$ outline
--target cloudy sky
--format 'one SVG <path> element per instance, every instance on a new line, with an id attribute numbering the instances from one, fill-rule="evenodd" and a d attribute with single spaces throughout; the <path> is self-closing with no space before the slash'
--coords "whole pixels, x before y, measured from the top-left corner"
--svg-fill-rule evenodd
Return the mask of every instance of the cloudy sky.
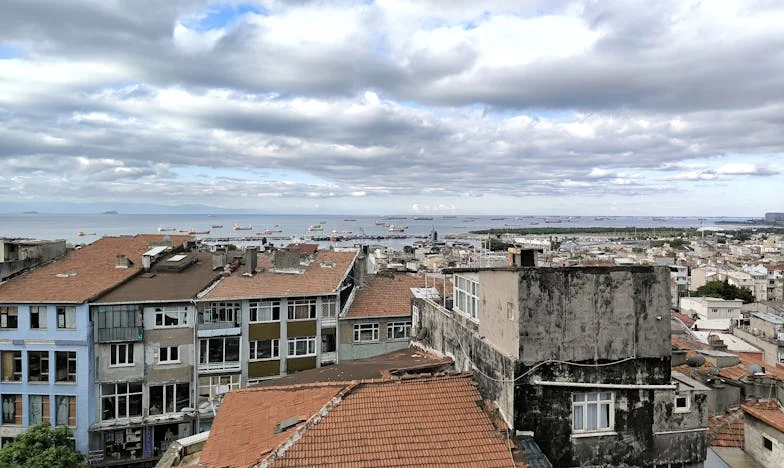
<path id="1" fill-rule="evenodd" d="M 173 205 L 190 203 L 273 212 L 574 214 L 752 216 L 784 209 L 784 7 L 780 1 L 564 1 L 384 0 L 368 1 L 40 0 L 4 0 L 0 20 L 0 198 L 5 208 L 40 203 L 128 202 Z"/>

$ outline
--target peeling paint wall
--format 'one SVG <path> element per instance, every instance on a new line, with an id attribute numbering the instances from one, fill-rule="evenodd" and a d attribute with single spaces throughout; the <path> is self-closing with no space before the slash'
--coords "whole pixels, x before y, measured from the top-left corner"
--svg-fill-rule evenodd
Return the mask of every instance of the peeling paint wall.
<path id="1" fill-rule="evenodd" d="M 744 437 L 745 451 L 764 467 L 774 467 L 781 466 L 781 463 L 784 458 L 784 434 L 776 429 L 746 413 L 744 420 Z M 772 442 L 772 450 L 765 448 L 763 443 L 764 441 L 763 436 Z"/>

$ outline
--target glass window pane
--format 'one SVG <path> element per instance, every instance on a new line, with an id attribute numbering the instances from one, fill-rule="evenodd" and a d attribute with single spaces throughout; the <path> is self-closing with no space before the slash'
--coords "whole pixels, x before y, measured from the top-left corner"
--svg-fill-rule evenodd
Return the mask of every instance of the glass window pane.
<path id="1" fill-rule="evenodd" d="M 597 403 L 587 403 L 587 430 L 597 430 Z"/>
<path id="2" fill-rule="evenodd" d="M 575 406 L 573 409 L 573 430 L 583 430 L 584 426 L 583 419 L 583 406 Z"/>
<path id="3" fill-rule="evenodd" d="M 610 404 L 600 404 L 599 419 L 599 428 L 604 429 L 609 428 L 609 424 Z"/>

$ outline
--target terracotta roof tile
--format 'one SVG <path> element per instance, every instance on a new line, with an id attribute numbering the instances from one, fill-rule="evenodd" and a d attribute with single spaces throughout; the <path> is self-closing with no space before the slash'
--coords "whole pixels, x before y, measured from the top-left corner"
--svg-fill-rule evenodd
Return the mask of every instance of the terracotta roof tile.
<path id="1" fill-rule="evenodd" d="M 681 320 L 687 327 L 692 327 L 692 326 L 695 322 L 693 318 L 685 314 L 677 312 L 672 312 L 672 316 L 677 318 Z"/>
<path id="2" fill-rule="evenodd" d="M 267 268 L 251 277 L 242 275 L 239 271 L 221 280 L 202 299 L 207 300 L 238 299 L 274 297 L 323 295 L 336 293 L 341 281 L 349 272 L 357 255 L 357 251 L 325 251 L 317 252 L 313 261 L 306 267 L 302 273 L 287 273 L 275 272 Z M 259 258 L 259 265 L 269 265 L 268 257 L 264 255 Z"/>
<path id="3" fill-rule="evenodd" d="M 741 404 L 741 409 L 747 414 L 767 424 L 781 432 L 784 432 L 784 411 L 778 403 L 777 401 L 771 400 L 770 401 L 753 403 L 747 403 Z"/>
<path id="4" fill-rule="evenodd" d="M 0 303 L 83 303 L 113 288 L 140 272 L 142 261 L 141 255 L 153 245 L 161 245 L 164 235 L 137 235 L 135 236 L 104 237 L 78 250 L 73 251 L 61 259 L 0 285 Z M 116 268 L 116 259 L 117 255 L 126 255 L 134 263 L 128 268 Z M 191 237 L 188 236 L 168 236 L 174 246 L 180 246 Z"/>
<path id="5" fill-rule="evenodd" d="M 744 448 L 744 413 L 739 408 L 719 416 L 709 419 L 708 424 L 708 431 L 709 445 L 723 447 L 735 447 Z"/>
<path id="6" fill-rule="evenodd" d="M 481 398 L 469 375 L 431 377 L 360 385 L 316 424 L 304 433 L 284 455 L 275 461 L 274 466 L 289 467 L 316 466 L 444 466 L 463 465 L 493 467 L 514 467 L 508 443 L 493 425 L 490 418 L 480 407 Z"/>
<path id="7" fill-rule="evenodd" d="M 346 318 L 405 316 L 411 316 L 411 301 L 414 297 L 411 288 L 423 288 L 425 284 L 424 278 L 408 275 L 396 275 L 391 278 L 383 276 L 372 276 L 367 278 L 364 286 L 358 290 Z"/>

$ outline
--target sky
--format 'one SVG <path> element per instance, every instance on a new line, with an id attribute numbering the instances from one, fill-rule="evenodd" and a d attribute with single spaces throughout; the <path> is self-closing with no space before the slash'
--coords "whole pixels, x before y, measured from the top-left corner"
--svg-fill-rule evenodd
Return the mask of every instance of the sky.
<path id="1" fill-rule="evenodd" d="M 192 204 L 275 213 L 364 213 L 762 216 L 766 211 L 784 211 L 784 4 L 779 1 L 570 1 L 378 0 L 372 1 L 4 0 L 0 22 L 0 201 L 4 209 L 45 203 L 71 207 L 97 202 L 171 205 Z"/>

